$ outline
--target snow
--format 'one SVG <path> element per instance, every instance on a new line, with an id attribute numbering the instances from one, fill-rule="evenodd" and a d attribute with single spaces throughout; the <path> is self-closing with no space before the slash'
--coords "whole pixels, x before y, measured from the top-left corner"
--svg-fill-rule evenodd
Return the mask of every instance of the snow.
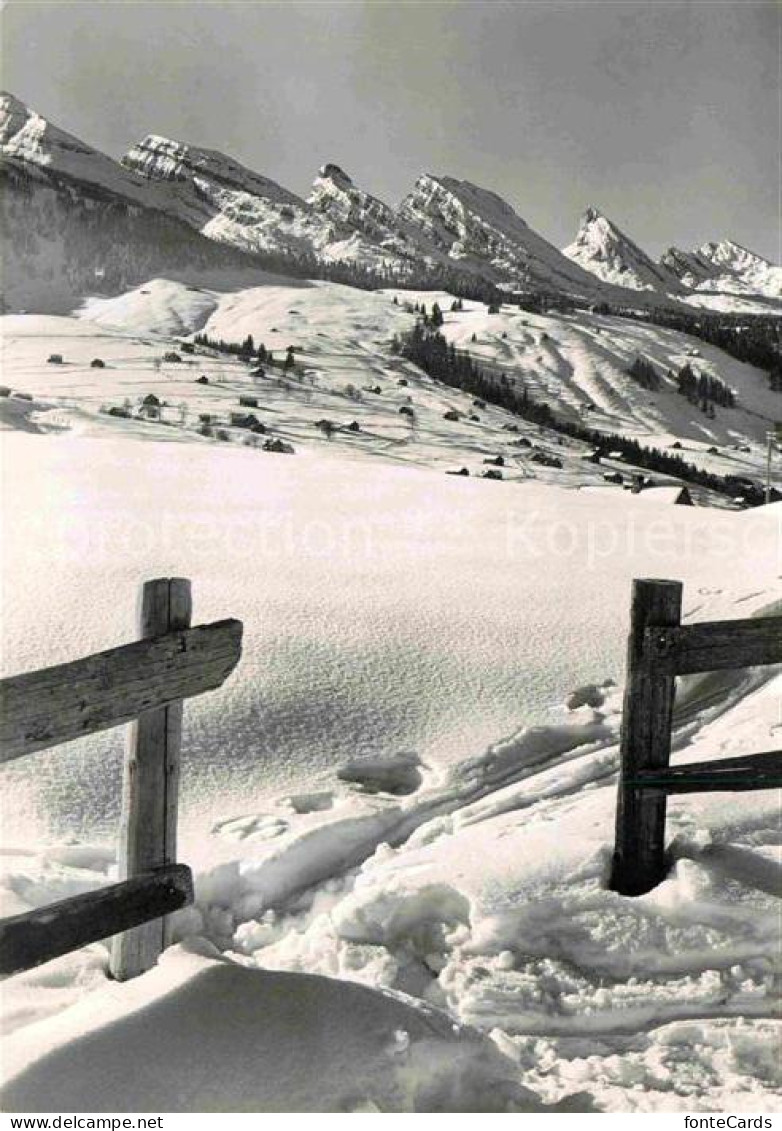
<path id="1" fill-rule="evenodd" d="M 311 195 L 307 202 L 270 179 L 252 171 L 226 155 L 151 134 L 127 151 L 121 164 L 158 186 L 166 187 L 167 208 L 211 238 L 250 251 L 282 251 L 295 254 L 313 254 L 327 262 L 352 262 L 375 268 L 409 269 L 411 258 L 420 252 L 419 241 L 412 233 L 388 235 L 394 227 L 391 209 L 367 194 L 360 194 L 342 174 L 339 191 L 331 177 L 317 177 Z"/>
<path id="2" fill-rule="evenodd" d="M 604 501 L 543 486 L 518 487 L 535 521 L 514 555 L 499 555 L 498 525 L 506 509 L 489 483 L 460 484 L 419 469 L 347 465 L 334 457 L 282 459 L 206 446 L 26 435 L 5 439 L 4 458 L 18 475 L 5 565 L 8 666 L 15 671 L 115 643 L 132 633 L 130 597 L 137 577 L 182 572 L 193 577 L 198 621 L 238 614 L 247 632 L 244 660 L 226 689 L 187 705 L 180 856 L 196 866 L 198 906 L 178 916 L 177 934 L 202 949 L 204 938 L 243 966 L 341 978 L 412 995 L 489 1034 L 517 1067 L 502 1078 L 533 1087 L 540 1100 L 625 1111 L 648 1102 L 658 1058 L 671 1055 L 672 1105 L 697 1111 L 726 1101 L 767 1111 L 774 1088 L 759 1050 L 773 1023 L 767 983 L 778 935 L 769 895 L 776 796 L 679 801 L 668 824 L 679 862 L 670 880 L 644 900 L 627 900 L 604 890 L 613 812 L 619 694 L 629 578 L 640 571 L 685 577 L 688 616 L 745 615 L 768 607 L 779 589 L 762 567 L 777 531 L 774 516 L 667 507 L 661 547 L 642 545 L 648 514 L 630 495 Z M 231 1073 L 219 1093 L 213 1071 L 227 999 L 254 1000 L 243 969 L 180 973 L 176 954 L 128 990 L 106 988 L 98 943 L 80 954 L 9 980 L 3 1002 L 23 1059 L 10 1064 L 7 1103 L 21 1110 L 43 1110 L 57 1088 L 59 1110 L 118 1110 L 84 1066 L 99 1055 L 107 1069 L 130 1047 L 140 1065 L 119 1105 L 133 1111 L 143 1085 L 151 1108 L 245 1105 L 261 1110 L 300 1110 L 308 1080 L 334 1079 L 380 1110 L 469 1110 L 470 1099 L 413 1099 L 365 1060 L 379 1041 L 330 1006 L 320 1013 L 355 1036 L 365 1059 L 325 1064 L 303 1049 L 312 1070 L 300 1078 L 295 1057 L 279 1091 L 264 1093 L 255 1033 L 231 1027 Z M 4 777 L 16 804 L 6 823 L 5 901 L 13 912 L 105 882 L 111 875 L 110 827 L 116 822 L 119 737 L 113 733 L 9 766 Z M 697 683 L 679 703 L 677 756 L 686 760 L 768 747 L 778 714 L 774 673 Z M 379 540 L 374 555 L 319 556 L 294 538 L 292 550 L 264 553 L 258 533 L 282 506 L 297 533 L 329 497 L 332 523 L 371 516 Z M 259 974 L 257 1011 L 279 1051 L 290 1023 L 268 1006 L 277 984 Z M 709 1084 L 738 1025 L 748 1051 L 713 1095 Z M 699 1044 L 702 1071 L 695 1082 L 681 1075 L 669 1050 L 688 1038 Z M 637 546 L 587 551 L 590 528 L 621 539 L 633 514 Z M 560 558 L 539 550 L 569 523 L 578 546 Z M 153 1020 L 181 1058 L 139 1047 Z M 190 1092 L 169 1091 L 191 1059 Z M 351 992 L 335 981 L 340 1011 L 352 1009 Z M 204 1050 L 198 1057 L 178 1034 L 195 1031 Z M 213 532 L 196 545 L 187 535 L 207 520 Z M 648 1085 L 642 1097 L 626 1085 L 639 1077 Z M 154 496 L 158 518 L 140 512 Z M 406 525 L 413 504 L 424 521 Z M 31 613 L 46 632 L 30 634 Z M 427 1053 L 420 1076 L 433 1079 Z"/>
<path id="3" fill-rule="evenodd" d="M 173 949 L 154 971 L 135 982 L 102 988 L 50 1024 L 30 1026 L 17 1035 L 4 1066 L 6 1082 L 0 1094 L 4 1110 L 77 1112 L 242 1111 L 250 1112 L 527 1111 L 544 1109 L 535 1094 L 520 1087 L 513 1077 L 513 1065 L 485 1037 L 410 999 L 322 977 L 257 971 L 220 957 L 212 948 Z"/>
<path id="4" fill-rule="evenodd" d="M 329 259 L 346 258 L 381 266 L 389 262 L 393 255 L 351 229 L 328 223 L 300 197 L 224 155 L 151 134 L 130 149 L 119 163 L 54 125 L 9 93 L 0 94 L 0 155 L 23 169 L 64 176 L 72 187 L 82 184 L 90 193 L 98 188 L 147 208 L 173 215 L 211 238 L 251 252 L 259 250 L 318 253 Z"/>
<path id="5" fill-rule="evenodd" d="M 707 242 L 689 253 L 673 246 L 661 257 L 661 264 L 676 274 L 687 286 L 695 288 L 700 294 L 711 296 L 715 294 L 764 297 L 777 300 L 776 309 L 782 293 L 782 269 L 769 261 L 732 240 L 724 240 Z"/>
<path id="6" fill-rule="evenodd" d="M 302 199 L 267 178 L 262 177 L 219 152 L 186 145 L 151 133 L 130 150 L 121 163 L 152 180 L 183 181 L 193 178 L 208 185 L 210 178 L 222 185 L 233 187 L 244 193 L 262 196 L 270 201 L 299 206 L 303 204 Z"/>
<path id="7" fill-rule="evenodd" d="M 565 256 L 606 283 L 619 287 L 656 292 L 692 306 L 730 313 L 770 314 L 779 312 L 779 300 L 782 295 L 782 269 L 730 240 L 707 243 L 690 253 L 671 246 L 657 264 L 607 217 L 591 206 L 585 212 L 573 243 L 562 250 Z"/>
<path id="8" fill-rule="evenodd" d="M 471 398 L 425 381 L 389 353 L 391 337 L 411 327 L 415 317 L 391 299 L 398 293 L 408 302 L 438 303 L 445 312 L 444 336 L 471 354 L 490 373 L 503 373 L 525 384 L 532 395 L 552 403 L 559 416 L 664 449 L 679 439 L 684 459 L 722 475 L 764 475 L 766 434 L 779 410 L 765 374 L 688 335 L 625 319 L 583 313 L 573 316 L 534 315 L 504 305 L 499 315 L 488 315 L 484 304 L 465 302 L 463 312 L 450 312 L 452 297 L 447 292 L 362 292 L 332 283 L 289 285 L 266 275 L 267 285 L 231 293 L 195 292 L 160 280 L 114 299 L 90 301 L 81 317 L 134 334 L 150 326 L 171 333 L 204 330 L 211 336 L 239 342 L 249 334 L 279 355 L 292 343 L 312 385 L 309 404 L 290 390 L 285 400 L 297 399 L 296 416 L 317 419 L 347 413 L 390 441 L 384 449 L 396 459 L 421 459 L 474 470 L 476 448 L 488 457 L 502 451 L 511 473 L 563 483 L 601 480 L 604 468 L 587 466 L 580 457 L 590 450 L 585 444 L 553 444 L 532 427 L 515 422 L 538 446 L 564 460 L 564 472 L 552 472 L 532 462 L 533 450 L 521 451 L 502 430 L 514 418 L 492 407 L 477 412 Z M 693 410 L 667 375 L 687 362 L 736 390 L 738 407 L 718 410 L 713 420 Z M 651 360 L 661 377 L 661 390 L 653 395 L 633 382 L 626 371 L 638 356 Z M 411 395 L 419 423 L 414 432 L 400 424 L 398 411 Z M 352 386 L 358 394 L 343 404 L 319 394 L 318 385 L 335 393 Z M 466 419 L 446 429 L 441 414 L 457 406 Z M 403 374 L 412 387 L 394 387 Z M 382 396 L 365 394 L 380 383 Z M 749 441 L 750 453 L 735 450 Z M 693 362 L 691 349 L 698 348 L 700 356 Z"/>
<path id="9" fill-rule="evenodd" d="M 765 294 L 772 297 L 782 297 L 782 268 L 775 266 L 769 261 L 732 240 L 725 239 L 718 242 L 707 242 L 696 250 L 696 254 L 714 264 L 718 270 L 737 275 L 745 285 L 747 290 L 753 293 Z"/>
<path id="10" fill-rule="evenodd" d="M 778 963 L 779 799 L 775 792 L 679 799 L 672 806 L 668 824 L 676 863 L 669 879 L 641 899 L 627 899 L 605 890 L 613 812 L 615 751 L 607 744 L 594 754 L 577 747 L 569 758 L 424 825 L 397 849 L 379 848 L 344 890 L 313 904 L 307 915 L 240 923 L 233 938 L 238 949 L 265 967 L 308 969 L 407 989 L 488 1032 L 550 1102 L 583 1088 L 602 1110 L 774 1111 L 780 1083 L 774 976 Z M 767 745 L 778 719 L 779 677 L 771 674 L 709 718 L 701 697 L 698 724 L 687 733 L 686 703 L 680 709 L 677 759 L 696 760 Z M 608 695 L 601 706 L 609 718 L 619 705 Z"/>
<path id="11" fill-rule="evenodd" d="M 453 177 L 425 174 L 418 178 L 412 192 L 400 203 L 399 216 L 420 229 L 455 261 L 469 263 L 479 261 L 492 269 L 494 278 L 528 289 L 563 290 L 568 293 L 596 296 L 604 292 L 601 282 L 562 255 L 560 251 L 529 227 L 507 202 L 491 191 Z"/>
<path id="12" fill-rule="evenodd" d="M 182 284 L 166 279 L 153 279 L 127 293 L 109 298 L 91 297 L 84 302 L 81 317 L 96 326 L 114 329 L 118 326 L 149 335 L 171 336 L 191 333 L 193 327 L 202 325 L 218 305 L 219 297 L 215 292 L 200 288 L 186 288 Z"/>
<path id="13" fill-rule="evenodd" d="M 779 505 L 748 512 L 638 504 L 639 496 L 613 489 L 573 491 L 604 473 L 521 421 L 522 434 L 562 455 L 565 466 L 533 481 L 506 414 L 490 407 L 470 422 L 471 399 L 428 380 L 389 352 L 390 337 L 413 322 L 404 302 L 441 303 L 447 336 L 484 359 L 557 391 L 565 410 L 589 398 L 629 434 L 683 440 L 696 453 L 721 436 L 717 467 L 760 468 L 763 376 L 703 345 L 701 363 L 735 386 L 747 410 L 693 423 L 675 393 L 654 401 L 621 373 L 639 349 L 662 367 L 688 356 L 686 336 L 621 320 L 488 313 L 474 302 L 452 315 L 447 294 L 362 293 L 331 284 L 265 285 L 229 295 L 160 278 L 108 300 L 90 300 L 78 317 L 4 317 L 4 382 L 34 399 L 0 398 L 4 419 L 3 666 L 9 673 L 56 663 L 131 639 L 137 586 L 142 578 L 182 574 L 193 579 L 196 624 L 234 615 L 245 623 L 244 657 L 225 687 L 186 704 L 179 857 L 195 869 L 196 904 L 174 916 L 175 945 L 152 971 L 124 986 L 108 982 L 103 942 L 5 981 L 1 1003 L 4 1029 L 15 1036 L 3 1065 L 5 1107 L 17 1110 L 524 1111 L 555 1103 L 575 1111 L 775 1111 L 780 1095 L 774 984 L 778 955 L 779 805 L 775 792 L 681 796 L 668 805 L 673 871 L 655 891 L 635 900 L 608 891 L 630 582 L 639 575 L 682 578 L 687 622 L 779 613 Z M 0 902 L 9 915 L 102 885 L 114 878 L 122 734 L 110 731 L 6 766 Z M 674 762 L 732 757 L 778 745 L 780 671 L 767 668 L 687 678 L 676 693 Z M 251 390 L 272 433 L 295 446 L 293 457 L 202 437 L 175 413 L 166 424 L 105 416 L 98 409 L 148 394 L 224 417 Z M 200 352 L 179 365 L 158 362 L 178 337 L 206 328 L 211 335 L 296 348 L 298 373 L 255 381 L 239 360 Z M 505 483 L 442 474 L 502 452 L 508 457 Z M 325 417 L 362 426 L 327 440 L 313 425 Z M 412 436 L 397 409 L 412 395 L 419 425 Z M 382 393 L 345 394 L 345 384 Z"/>
<path id="14" fill-rule="evenodd" d="M 4 158 L 20 162 L 25 166 L 54 171 L 76 180 L 80 180 L 154 207 L 159 203 L 153 193 L 149 193 L 143 180 L 108 157 L 48 121 L 39 113 L 29 108 L 11 94 L 0 91 L 0 153 Z"/>
<path id="15" fill-rule="evenodd" d="M 655 290 L 678 295 L 682 288 L 676 276 L 657 265 L 613 223 L 596 209 L 590 206 L 585 212 L 573 243 L 562 250 L 563 254 L 604 281 L 616 285 L 641 290 Z"/>
<path id="16" fill-rule="evenodd" d="M 567 416 L 597 430 L 629 436 L 642 443 L 666 448 L 677 438 L 684 441 L 684 459 L 721 474 L 741 474 L 729 471 L 727 464 L 741 461 L 741 456 L 725 451 L 718 457 L 709 456 L 707 446 L 733 446 L 741 433 L 756 443 L 756 468 L 760 466 L 764 436 L 778 414 L 777 398 L 762 371 L 733 359 L 716 348 L 679 333 L 635 321 L 592 314 L 556 317 L 531 314 L 504 307 L 499 315 L 488 315 L 483 307 L 471 306 L 461 315 L 448 315 L 442 333 L 492 373 L 503 373 L 525 384 L 532 396 L 552 404 L 560 416 Z M 677 393 L 675 381 L 667 375 L 689 362 L 700 372 L 721 377 L 737 394 L 737 408 L 718 411 L 714 420 L 705 417 Z M 626 371 L 638 356 L 653 363 L 662 381 L 655 394 L 635 384 Z M 690 352 L 695 347 L 700 353 L 694 362 Z"/>
<path id="17" fill-rule="evenodd" d="M 659 504 L 680 504 L 684 489 L 674 486 L 672 487 L 653 487 L 647 488 L 637 493 L 634 497 L 641 500 L 646 503 Z"/>
<path id="18" fill-rule="evenodd" d="M 112 438 L 11 435 L 3 442 L 3 465 L 18 485 L 7 501 L 4 628 L 6 671 L 41 666 L 129 639 L 139 577 L 191 576 L 200 621 L 235 615 L 246 623 L 245 659 L 225 690 L 188 708 L 192 769 L 185 772 L 184 797 L 203 822 L 221 817 L 229 797 L 245 805 L 249 792 L 299 783 L 355 757 L 415 752 L 433 770 L 484 750 L 496 737 L 545 720 L 566 691 L 594 679 L 621 676 L 630 578 L 645 572 L 703 580 L 702 554 L 717 536 L 722 547 L 711 568 L 719 590 L 727 554 L 741 555 L 747 516 L 694 508 L 670 507 L 658 529 L 655 508 L 639 507 L 632 496 L 588 496 L 539 485 L 453 479 L 417 468 L 345 461 L 325 447 L 284 458 L 246 448 Z M 105 831 L 116 819 L 120 775 L 96 772 L 98 765 L 116 766 L 122 738 L 112 732 L 73 747 L 71 780 L 62 778 L 63 753 L 41 754 L 33 779 L 20 763 L 7 771 L 18 799 L 6 834 L 40 826 L 43 810 L 58 833 L 73 829 L 77 811 L 83 836 Z M 731 587 L 759 588 L 755 563 L 741 560 L 731 571 Z M 80 788 L 91 797 L 88 811 L 73 801 Z"/>
<path id="19" fill-rule="evenodd" d="M 353 184 L 337 165 L 327 164 L 316 178 L 308 201 L 226 155 L 152 133 L 134 145 L 118 163 L 51 123 L 10 94 L 0 94 L 0 153 L 7 164 L 35 182 L 35 204 L 25 197 L 16 209 L 9 197 L 7 225 L 12 234 L 5 297 L 16 307 L 63 310 L 64 294 L 84 294 L 89 275 L 72 261 L 83 256 L 100 260 L 101 251 L 89 251 L 97 233 L 81 227 L 71 248 L 59 249 L 81 208 L 107 203 L 106 194 L 141 207 L 146 221 L 157 231 L 161 212 L 215 241 L 246 253 L 271 252 L 330 263 L 351 263 L 374 271 L 393 270 L 405 277 L 416 266 L 447 267 L 515 288 L 561 292 L 633 307 L 666 305 L 686 287 L 696 287 L 696 304 L 734 310 L 763 310 L 763 300 L 779 303 L 782 270 L 730 240 L 708 243 L 690 254 L 671 247 L 658 266 L 597 210 L 588 209 L 574 243 L 563 253 L 527 225 L 495 192 L 453 177 L 423 174 L 398 207 L 391 207 Z M 183 265 L 171 252 L 171 248 L 157 248 L 160 265 L 173 271 Z M 28 260 L 45 279 L 27 279 L 17 258 Z M 129 264 L 123 264 L 122 280 L 131 281 Z"/>

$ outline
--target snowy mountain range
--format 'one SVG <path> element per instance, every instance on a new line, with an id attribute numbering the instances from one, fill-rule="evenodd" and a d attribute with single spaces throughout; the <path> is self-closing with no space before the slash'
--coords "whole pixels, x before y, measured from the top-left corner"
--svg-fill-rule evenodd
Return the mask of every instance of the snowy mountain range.
<path id="1" fill-rule="evenodd" d="M 0 97 L 0 236 L 3 248 L 3 306 L 9 310 L 67 311 L 81 294 L 116 293 L 162 273 L 187 284 L 250 285 L 258 278 L 257 262 L 239 250 L 214 243 L 170 211 L 156 186 L 50 123 L 10 95 Z"/>
<path id="2" fill-rule="evenodd" d="M 782 269 L 733 241 L 707 242 L 690 253 L 671 246 L 657 264 L 615 224 L 592 206 L 584 214 L 574 242 L 563 249 L 563 254 L 608 283 L 627 288 L 658 291 L 670 295 L 686 296 L 688 292 L 717 293 L 775 298 L 782 296 Z"/>
<path id="3" fill-rule="evenodd" d="M 661 264 L 678 277 L 685 286 L 701 291 L 719 291 L 738 294 L 759 294 L 774 298 L 782 297 L 782 269 L 732 240 L 726 239 L 719 242 L 708 242 L 689 253 L 672 246 L 661 258 Z"/>
<path id="4" fill-rule="evenodd" d="M 430 270 L 445 269 L 487 279 L 498 285 L 562 291 L 592 298 L 602 288 L 591 275 L 566 260 L 559 251 L 527 226 L 507 203 L 488 190 L 448 177 L 422 176 L 396 210 L 358 187 L 340 167 L 330 162 L 321 168 L 307 201 L 222 155 L 151 135 L 121 158 L 123 166 L 154 182 L 171 186 L 168 208 L 211 238 L 253 252 L 277 252 L 312 255 L 323 261 L 349 263 L 372 270 L 389 271 L 404 278 L 423 268 Z"/>
<path id="5" fill-rule="evenodd" d="M 376 268 L 386 267 L 392 257 L 375 243 L 364 238 L 356 226 L 317 210 L 297 195 L 218 152 L 190 146 L 155 135 L 149 135 L 122 158 L 121 165 L 165 190 L 165 207 L 210 238 L 252 253 L 281 253 L 315 255 L 327 261 L 349 260 Z"/>
<path id="6" fill-rule="evenodd" d="M 706 245 L 688 254 L 671 247 L 658 265 L 594 207 L 586 211 L 575 241 L 562 252 L 534 230 L 496 193 L 453 177 L 423 174 L 396 208 L 359 188 L 339 166 L 329 162 L 320 169 L 307 200 L 223 154 L 149 133 L 118 161 L 73 137 L 9 94 L 0 95 L 0 170 L 4 185 L 0 214 L 5 250 L 4 302 L 12 308 L 57 309 L 78 294 L 124 290 L 157 274 L 219 286 L 221 274 L 232 273 L 232 282 L 253 282 L 252 274 L 264 268 L 287 274 L 311 275 L 325 272 L 346 282 L 366 279 L 403 285 L 475 286 L 477 280 L 507 289 L 564 294 L 586 302 L 606 301 L 625 306 L 674 306 L 696 291 L 707 303 L 710 293 L 777 298 L 782 294 L 782 270 L 730 241 Z"/>

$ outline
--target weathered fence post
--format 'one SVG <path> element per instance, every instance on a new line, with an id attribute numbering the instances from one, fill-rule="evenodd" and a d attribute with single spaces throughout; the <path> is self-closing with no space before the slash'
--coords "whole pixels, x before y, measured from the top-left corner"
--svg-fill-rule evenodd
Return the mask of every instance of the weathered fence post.
<path id="1" fill-rule="evenodd" d="M 177 801 L 183 705 L 182 700 L 142 713 L 129 729 L 124 766 L 122 812 L 119 848 L 119 879 L 124 880 L 157 867 L 174 863 L 176 858 Z M 146 582 L 142 590 L 138 633 L 143 639 L 190 627 L 192 608 L 190 581 L 178 578 L 164 578 Z M 167 943 L 168 927 L 166 918 L 159 918 L 118 935 L 113 939 L 110 966 L 111 973 L 118 980 L 129 979 L 152 967 Z"/>
<path id="2" fill-rule="evenodd" d="M 635 580 L 633 584 L 631 619 L 620 751 L 621 764 L 616 819 L 616 838 L 611 883 L 612 889 L 626 895 L 641 895 L 657 885 L 665 874 L 665 840 L 666 794 L 662 791 L 634 786 L 633 780 L 639 772 L 669 765 L 672 717 L 675 688 L 675 675 L 657 673 L 643 644 L 645 632 L 650 628 L 679 626 L 681 616 L 682 584 L 677 581 L 655 580 Z"/>

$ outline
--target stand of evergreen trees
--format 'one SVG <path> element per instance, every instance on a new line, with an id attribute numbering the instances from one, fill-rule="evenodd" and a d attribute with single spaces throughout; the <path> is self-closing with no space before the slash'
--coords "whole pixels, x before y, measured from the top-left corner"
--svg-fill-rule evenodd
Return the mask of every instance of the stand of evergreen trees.
<path id="1" fill-rule="evenodd" d="M 782 319 L 778 316 L 708 313 L 701 311 L 694 315 L 668 310 L 656 310 L 628 312 L 602 304 L 598 312 L 631 318 L 688 334 L 716 346 L 738 360 L 760 368 L 768 373 L 770 387 L 776 391 L 782 391 Z"/>
<path id="2" fill-rule="evenodd" d="M 634 381 L 642 387 L 652 391 L 658 390 L 660 386 L 660 377 L 653 364 L 646 359 L 639 356 L 633 362 L 626 372 Z"/>
<path id="3" fill-rule="evenodd" d="M 647 309 L 622 307 L 608 302 L 592 304 L 572 296 L 534 291 L 513 298 L 520 309 L 534 313 L 553 311 L 560 313 L 572 313 L 580 309 L 608 316 L 616 316 L 649 323 L 684 333 L 716 346 L 736 359 L 753 365 L 768 372 L 770 389 L 782 392 L 782 319 L 777 315 L 723 313 L 700 309 L 691 313 L 681 308 L 652 307 Z M 713 403 L 722 403 L 715 398 Z"/>
<path id="4" fill-rule="evenodd" d="M 768 377 L 770 389 L 775 392 L 782 393 L 782 358 L 776 360 L 769 371 Z"/>
<path id="5" fill-rule="evenodd" d="M 760 505 L 765 499 L 759 484 L 750 489 L 748 484 L 731 482 L 730 478 L 715 475 L 687 462 L 678 454 L 639 444 L 636 440 L 587 428 L 577 422 L 557 418 L 547 404 L 533 399 L 524 384 L 512 383 L 504 373 L 498 377 L 488 376 L 465 351 L 458 350 L 434 328 L 418 322 L 409 332 L 394 338 L 392 348 L 394 352 L 417 365 L 436 380 L 506 409 L 523 419 L 592 446 L 600 452 L 620 451 L 625 459 L 634 466 L 687 481 L 730 497 L 742 495 L 750 505 Z"/>
<path id="6" fill-rule="evenodd" d="M 511 301 L 515 301 L 519 309 L 530 313 L 543 314 L 553 310 L 559 313 L 572 313 L 579 309 L 589 309 L 589 304 L 582 300 L 578 301 L 571 296 L 540 291 L 532 291 L 520 295 L 514 294 Z M 611 312 L 606 308 L 603 312 L 607 314 Z"/>
<path id="7" fill-rule="evenodd" d="M 684 396 L 693 404 L 698 404 L 704 412 L 710 412 L 713 416 L 713 404 L 731 408 L 735 407 L 735 395 L 731 389 L 718 378 L 704 374 L 697 375 L 688 362 L 677 372 L 676 379 L 679 393 Z"/>
<path id="8" fill-rule="evenodd" d="M 408 333 L 394 338 L 391 348 L 394 352 L 416 364 L 430 376 L 444 384 L 466 391 L 474 397 L 500 406 L 531 422 L 554 428 L 554 417 L 548 405 L 532 400 L 525 386 L 513 385 L 505 374 L 498 377 L 488 376 L 465 351 L 457 350 L 453 343 L 449 343 L 437 330 L 418 321 Z"/>
<path id="9" fill-rule="evenodd" d="M 210 338 L 206 333 L 199 333 L 193 336 L 195 344 L 250 361 L 256 359 L 261 363 L 271 360 L 271 355 L 267 352 L 262 342 L 256 349 L 252 334 L 248 335 L 241 343 L 228 341 L 224 339 Z"/>
<path id="10" fill-rule="evenodd" d="M 324 261 L 309 252 L 271 251 L 259 249 L 245 254 L 245 259 L 270 272 L 296 278 L 326 280 L 369 291 L 396 287 L 409 290 L 445 291 L 461 298 L 497 305 L 508 300 L 508 295 L 489 280 L 445 264 L 424 266 L 412 260 L 406 262 L 403 267 L 365 265 L 349 262 Z"/>

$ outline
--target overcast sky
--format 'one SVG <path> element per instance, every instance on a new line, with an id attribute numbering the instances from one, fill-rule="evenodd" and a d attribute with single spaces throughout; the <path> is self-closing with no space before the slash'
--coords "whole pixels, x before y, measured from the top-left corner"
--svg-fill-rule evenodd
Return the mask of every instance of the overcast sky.
<path id="1" fill-rule="evenodd" d="M 463 177 L 501 193 L 535 229 L 561 247 L 571 240 L 584 207 L 594 203 L 654 255 L 672 243 L 687 247 L 727 235 L 776 261 L 780 251 L 779 192 L 779 28 L 782 10 L 775 0 L 478 0 L 356 0 L 271 3 L 109 0 L 9 0 L 3 10 L 3 85 L 63 128 L 116 157 L 149 131 L 224 151 L 305 196 L 320 163 L 340 163 L 359 185 L 392 203 L 399 201 L 422 171 Z"/>

